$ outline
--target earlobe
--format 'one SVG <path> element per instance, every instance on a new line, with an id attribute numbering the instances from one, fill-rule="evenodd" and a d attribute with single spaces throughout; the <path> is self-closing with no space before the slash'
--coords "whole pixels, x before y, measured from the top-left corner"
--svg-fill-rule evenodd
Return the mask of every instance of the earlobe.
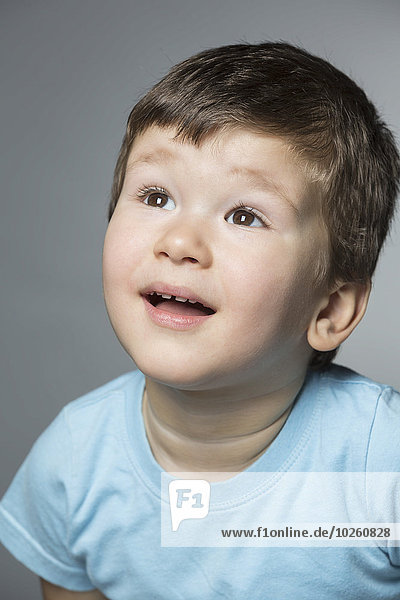
<path id="1" fill-rule="evenodd" d="M 319 351 L 329 351 L 338 347 L 351 333 L 361 320 L 364 315 L 366 310 L 371 289 L 371 282 L 365 283 L 345 283 L 335 288 L 335 290 L 321 300 L 315 312 L 307 331 L 307 336 L 308 342 L 313 349 Z"/>

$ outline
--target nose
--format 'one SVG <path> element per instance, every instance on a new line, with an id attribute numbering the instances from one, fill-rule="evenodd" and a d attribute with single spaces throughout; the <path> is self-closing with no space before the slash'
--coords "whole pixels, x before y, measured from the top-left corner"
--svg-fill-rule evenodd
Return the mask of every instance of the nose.
<path id="1" fill-rule="evenodd" d="M 204 225 L 196 221 L 191 223 L 181 221 L 169 226 L 160 236 L 157 240 L 154 246 L 154 253 L 157 258 L 163 257 L 167 257 L 176 264 L 189 263 L 195 263 L 204 268 L 210 267 L 212 263 L 212 254 L 210 246 L 205 238 Z"/>

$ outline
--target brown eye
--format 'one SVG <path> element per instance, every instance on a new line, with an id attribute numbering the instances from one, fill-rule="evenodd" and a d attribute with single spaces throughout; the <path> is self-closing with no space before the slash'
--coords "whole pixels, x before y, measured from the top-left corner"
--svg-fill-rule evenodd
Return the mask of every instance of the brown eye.
<path id="1" fill-rule="evenodd" d="M 237 210 L 233 215 L 233 222 L 234 224 L 243 225 L 250 225 L 253 223 L 255 216 L 248 212 L 249 211 L 241 210 Z"/>
<path id="2" fill-rule="evenodd" d="M 159 207 L 163 207 L 167 204 L 168 200 L 168 196 L 167 195 L 162 193 L 155 192 L 150 194 L 147 197 L 147 204 L 151 206 Z"/>
<path id="3" fill-rule="evenodd" d="M 260 217 L 253 213 L 252 209 L 241 209 L 234 209 L 226 219 L 228 223 L 245 226 L 252 227 L 266 227 L 267 225 L 262 221 Z"/>
<path id="4" fill-rule="evenodd" d="M 152 191 L 143 190 L 139 195 L 142 199 L 143 203 L 149 206 L 158 208 L 162 208 L 166 210 L 172 210 L 175 208 L 175 204 L 173 200 L 169 196 L 166 192 L 156 190 Z"/>

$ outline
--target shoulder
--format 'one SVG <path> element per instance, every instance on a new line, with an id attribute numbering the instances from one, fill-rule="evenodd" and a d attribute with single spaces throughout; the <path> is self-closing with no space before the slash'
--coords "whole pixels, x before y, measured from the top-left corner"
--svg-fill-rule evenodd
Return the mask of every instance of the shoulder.
<path id="1" fill-rule="evenodd" d="M 99 465 L 104 459 L 119 455 L 122 448 L 121 443 L 126 439 L 126 420 L 127 412 L 135 403 L 140 401 L 141 396 L 144 386 L 144 375 L 139 371 L 133 371 L 124 374 L 89 392 L 67 404 L 64 408 L 61 415 L 65 424 L 65 435 L 70 441 L 69 453 L 74 456 L 74 474 L 85 478 L 94 464 Z"/>
<path id="2" fill-rule="evenodd" d="M 111 471 L 117 471 L 116 466 L 122 463 L 125 454 L 123 439 L 125 428 L 125 399 L 129 397 L 135 398 L 135 392 L 145 383 L 143 374 L 135 371 L 121 376 L 67 404 L 36 440 L 16 475 L 3 500 L 3 505 L 12 514 L 20 514 L 18 519 L 21 524 L 27 522 L 27 516 L 34 507 L 42 507 L 50 515 L 70 514 L 75 506 L 95 479 L 102 480 L 105 465 L 109 463 Z M 30 509 L 25 509 L 24 500 L 29 500 Z"/>
<path id="3" fill-rule="evenodd" d="M 321 371 L 320 376 L 322 382 L 329 386 L 333 391 L 338 390 L 342 393 L 348 388 L 348 392 L 353 394 L 359 392 L 365 396 L 375 396 L 385 389 L 391 389 L 389 386 L 379 383 L 347 367 L 336 364 L 332 364 L 325 370 Z"/>
<path id="4" fill-rule="evenodd" d="M 335 364 L 320 374 L 320 393 L 327 419 L 331 419 L 332 425 L 347 431 L 353 442 L 356 438 L 359 443 L 365 442 L 366 461 L 365 466 L 368 471 L 400 471 L 400 394 L 390 386 L 374 381 L 347 368 Z"/>
<path id="5" fill-rule="evenodd" d="M 375 381 L 348 368 L 334 364 L 327 369 L 323 371 L 319 374 L 320 382 L 319 391 L 321 396 L 329 401 L 334 399 L 336 405 L 356 412 L 361 417 L 365 412 L 371 417 L 371 410 L 374 414 L 378 407 L 398 402 L 399 394 L 392 387 Z"/>
<path id="6" fill-rule="evenodd" d="M 144 385 L 144 375 L 138 371 L 134 371 L 125 374 L 89 392 L 67 404 L 36 440 L 25 462 L 32 473 L 33 480 L 37 482 L 53 473 L 58 480 L 67 470 L 72 474 L 76 473 L 76 467 L 85 452 L 87 457 L 95 453 L 99 445 L 104 443 L 111 437 L 118 437 L 116 430 L 120 429 L 124 421 L 126 398 L 134 396 L 138 389 Z"/>
<path id="7" fill-rule="evenodd" d="M 99 387 L 94 389 L 72 401 L 64 407 L 71 414 L 87 409 L 92 406 L 98 405 L 111 397 L 115 397 L 119 395 L 125 395 L 129 390 L 137 388 L 144 380 L 144 376 L 140 371 L 136 370 L 123 374 Z"/>
<path id="8" fill-rule="evenodd" d="M 82 426 L 88 434 L 88 429 L 94 426 L 98 427 L 101 424 L 110 423 L 110 416 L 117 416 L 124 408 L 126 399 L 136 397 L 137 395 L 144 386 L 144 375 L 139 371 L 134 371 L 124 374 L 89 392 L 72 401 L 65 406 L 63 410 L 65 420 L 73 433 L 78 433 Z"/>

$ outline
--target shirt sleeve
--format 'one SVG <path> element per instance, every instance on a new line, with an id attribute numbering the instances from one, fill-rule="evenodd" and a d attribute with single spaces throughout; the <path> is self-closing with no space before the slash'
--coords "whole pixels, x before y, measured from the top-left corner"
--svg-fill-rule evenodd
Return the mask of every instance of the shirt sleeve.
<path id="1" fill-rule="evenodd" d="M 69 549 L 70 511 L 70 499 L 72 480 L 72 459 L 73 451 L 71 438 L 63 410 L 37 440 L 16 475 L 0 504 L 0 540 L 9 551 L 23 564 L 38 575 L 56 585 L 75 591 L 86 591 L 94 588 L 86 572 L 84 556 L 74 556 Z"/>
<path id="2" fill-rule="evenodd" d="M 366 483 L 367 503 L 370 522 L 379 523 L 395 523 L 400 525 L 400 394 L 389 387 L 384 389 L 377 402 L 374 420 L 371 430 L 366 465 Z M 400 568 L 400 539 L 396 540 L 387 540 L 382 549 L 388 556 L 391 563 Z"/>

